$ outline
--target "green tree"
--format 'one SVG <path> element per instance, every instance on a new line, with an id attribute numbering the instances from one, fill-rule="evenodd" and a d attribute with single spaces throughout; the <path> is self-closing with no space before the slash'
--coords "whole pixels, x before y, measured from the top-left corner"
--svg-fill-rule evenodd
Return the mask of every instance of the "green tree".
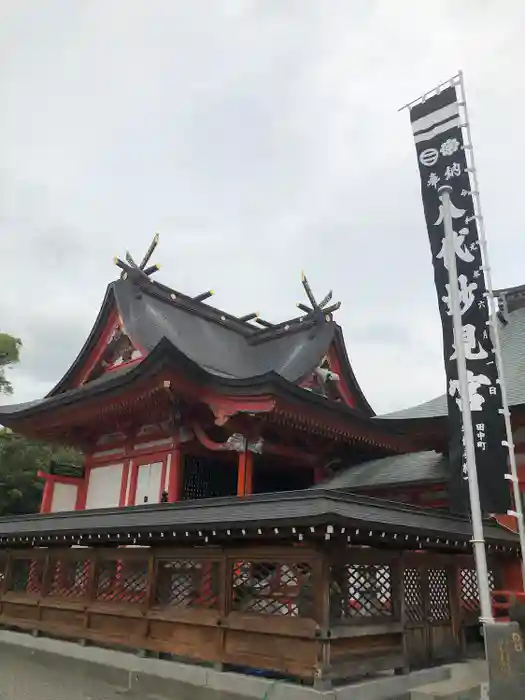
<path id="1" fill-rule="evenodd" d="M 70 448 L 52 446 L 35 441 L 16 434 L 6 429 L 0 429 L 0 516 L 24 514 L 39 511 L 44 483 L 37 477 L 37 471 L 47 471 L 51 460 L 73 464 L 81 464 L 82 456 L 77 452 Z"/>
<path id="2" fill-rule="evenodd" d="M 13 389 L 12 385 L 5 375 L 5 369 L 10 366 L 19 362 L 19 353 L 22 346 L 21 340 L 5 333 L 0 333 L 0 393 L 13 394 Z"/>
<path id="3" fill-rule="evenodd" d="M 47 471 L 52 460 L 78 465 L 82 462 L 82 455 L 71 448 L 54 446 L 24 437 L 0 426 L 0 516 L 31 513 L 39 511 L 44 483 L 36 476 L 39 471 Z M 0 332 L 0 393 L 13 394 L 13 387 L 5 375 L 5 369 L 19 361 L 19 353 L 22 346 L 21 340 Z"/>

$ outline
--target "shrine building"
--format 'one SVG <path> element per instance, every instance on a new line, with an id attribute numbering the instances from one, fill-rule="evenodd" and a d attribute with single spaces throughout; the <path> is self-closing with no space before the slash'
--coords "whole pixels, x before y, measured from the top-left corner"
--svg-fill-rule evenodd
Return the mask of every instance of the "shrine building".
<path id="1" fill-rule="evenodd" d="M 39 476 L 45 480 L 42 513 L 138 505 L 215 497 L 307 489 L 344 465 L 410 451 L 410 442 L 396 430 L 372 420 L 373 413 L 356 380 L 346 352 L 342 331 L 332 317 L 339 304 L 317 304 L 305 278 L 303 284 L 308 296 L 303 315 L 274 325 L 253 314 L 238 318 L 209 306 L 210 291 L 193 298 L 160 284 L 133 266 L 122 263 L 122 278 L 109 284 L 97 319 L 79 355 L 64 376 L 44 399 L 17 406 L 0 407 L 0 421 L 15 431 L 38 440 L 77 447 L 86 457 L 81 473 L 62 475 L 58 466 Z"/>
<path id="2" fill-rule="evenodd" d="M 461 658 L 476 644 L 479 607 L 469 521 L 447 511 L 447 411 L 445 397 L 386 416 L 375 416 L 352 370 L 330 292 L 319 302 L 303 275 L 304 300 L 297 317 L 275 325 L 253 313 L 238 317 L 212 307 L 210 290 L 193 297 L 154 281 L 151 260 L 156 238 L 139 266 L 127 254 L 119 279 L 109 284 L 96 321 L 76 360 L 44 399 L 0 408 L 0 423 L 25 437 L 76 447 L 84 456 L 83 466 L 52 464 L 38 476 L 45 481 L 40 514 L 0 519 L 0 624 L 18 629 L 213 664 L 222 668 L 255 670 L 324 687 L 363 674 L 392 668 L 399 672 Z M 503 354 L 520 465 L 525 464 L 524 289 L 500 291 Z M 521 591 L 519 544 L 510 516 L 498 513 L 484 521 L 492 589 Z"/>

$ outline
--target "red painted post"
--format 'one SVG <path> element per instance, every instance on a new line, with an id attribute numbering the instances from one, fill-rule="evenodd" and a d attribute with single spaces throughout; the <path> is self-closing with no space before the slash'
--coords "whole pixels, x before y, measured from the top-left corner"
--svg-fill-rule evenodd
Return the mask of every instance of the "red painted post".
<path id="1" fill-rule="evenodd" d="M 47 477 L 45 481 L 40 511 L 42 513 L 47 513 L 51 512 L 53 496 L 54 492 L 54 483 L 53 478 Z"/>
<path id="2" fill-rule="evenodd" d="M 179 445 L 176 445 L 171 454 L 171 462 L 168 477 L 168 502 L 172 503 L 181 500 L 182 492 L 182 481 L 183 457 Z"/>
<path id="3" fill-rule="evenodd" d="M 249 451 L 245 451 L 239 454 L 238 467 L 237 494 L 239 496 L 249 495 L 253 493 L 253 453 Z"/>

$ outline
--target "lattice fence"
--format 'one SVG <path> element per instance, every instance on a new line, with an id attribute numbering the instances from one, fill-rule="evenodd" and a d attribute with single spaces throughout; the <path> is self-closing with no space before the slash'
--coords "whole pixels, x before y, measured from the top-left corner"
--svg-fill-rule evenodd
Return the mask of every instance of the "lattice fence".
<path id="1" fill-rule="evenodd" d="M 420 569 L 416 568 L 405 568 L 403 576 L 405 611 L 407 621 L 416 623 L 421 622 L 425 619 L 425 615 L 422 578 Z"/>
<path id="2" fill-rule="evenodd" d="M 352 618 L 388 618 L 392 616 L 393 587 L 391 566 L 387 564 L 357 565 L 351 565 L 331 566 L 330 589 L 330 619 L 337 620 Z"/>
<path id="3" fill-rule="evenodd" d="M 188 500 L 235 495 L 237 490 L 237 463 L 233 464 L 226 462 L 217 463 L 217 460 L 192 456 L 185 459 L 182 495 L 182 500 Z"/>
<path id="4" fill-rule="evenodd" d="M 246 561 L 235 562 L 232 567 L 232 598 L 231 602 L 232 610 L 267 615 L 294 616 L 311 617 L 313 604 L 312 575 L 311 565 L 307 563 L 257 562 Z"/>
<path id="5" fill-rule="evenodd" d="M 460 569 L 460 594 L 461 608 L 464 615 L 469 616 L 473 616 L 480 612 L 480 606 L 477 574 L 476 569 L 471 568 Z M 489 570 L 488 575 L 488 579 L 490 590 L 495 590 L 495 575 L 493 571 Z"/>
<path id="6" fill-rule="evenodd" d="M 11 573 L 8 583 L 8 590 L 15 592 L 25 592 L 35 594 L 42 592 L 44 568 L 45 563 L 43 559 L 33 559 L 29 557 L 25 558 L 14 558 L 11 564 Z"/>
<path id="7" fill-rule="evenodd" d="M 428 616 L 429 622 L 441 622 L 450 620 L 451 616 L 450 608 L 449 587 L 449 575 L 447 570 L 443 568 L 428 568 Z"/>
<path id="8" fill-rule="evenodd" d="M 147 587 L 148 573 L 148 560 L 133 561 L 104 560 L 100 562 L 97 574 L 96 599 L 110 601 L 116 603 L 140 603 L 145 600 Z"/>
<path id="9" fill-rule="evenodd" d="M 77 560 L 52 560 L 51 565 L 49 595 L 60 597 L 75 598 L 83 597 L 87 594 L 90 569 L 90 562 L 87 558 Z"/>
<path id="10" fill-rule="evenodd" d="M 161 606 L 171 606 L 177 608 L 217 609 L 219 599 L 219 586 L 220 564 L 216 562 L 178 559 L 158 561 L 155 597 L 155 604 Z"/>

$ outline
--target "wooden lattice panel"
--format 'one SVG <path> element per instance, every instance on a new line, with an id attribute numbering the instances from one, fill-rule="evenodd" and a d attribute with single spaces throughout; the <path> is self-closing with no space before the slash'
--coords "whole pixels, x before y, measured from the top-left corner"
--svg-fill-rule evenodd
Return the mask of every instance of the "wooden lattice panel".
<path id="1" fill-rule="evenodd" d="M 9 590 L 15 592 L 40 593 L 42 589 L 44 566 L 44 559 L 34 559 L 30 557 L 25 558 L 16 558 L 12 561 L 11 570 L 11 574 L 9 578 Z"/>
<path id="2" fill-rule="evenodd" d="M 232 569 L 232 598 L 231 602 L 232 610 L 267 615 L 296 616 L 311 617 L 312 613 L 313 594 L 311 582 L 312 571 L 309 563 L 260 562 L 240 561 L 233 564 Z"/>
<path id="3" fill-rule="evenodd" d="M 460 595 L 461 607 L 464 613 L 470 613 L 475 614 L 480 611 L 480 607 L 477 572 L 474 568 L 469 568 L 460 570 Z M 488 581 L 490 590 L 494 590 L 495 586 L 495 576 L 493 570 L 488 570 Z"/>
<path id="4" fill-rule="evenodd" d="M 86 559 L 78 560 L 60 560 L 52 561 L 51 568 L 49 595 L 60 597 L 77 598 L 85 596 L 87 592 L 90 569 L 90 562 Z"/>
<path id="5" fill-rule="evenodd" d="M 339 567 L 333 566 L 331 570 L 330 591 L 330 619 L 391 617 L 392 613 L 392 571 L 389 565 L 381 564 L 379 565 L 346 565 Z"/>
<path id="6" fill-rule="evenodd" d="M 406 568 L 403 575 L 404 591 L 405 613 L 408 621 L 413 622 L 422 622 L 425 617 L 421 572 L 418 568 Z"/>
<path id="7" fill-rule="evenodd" d="M 108 560 L 104 560 L 100 564 L 97 577 L 96 594 L 96 599 L 109 601 L 117 603 L 139 603 L 145 600 L 148 576 L 148 564 L 147 560 L 135 562 Z"/>
<path id="8" fill-rule="evenodd" d="M 213 609 L 218 608 L 219 592 L 219 563 L 190 560 L 182 560 L 175 559 L 159 561 L 155 594 L 155 604 L 161 606 L 171 606 L 177 608 L 190 608 Z"/>
<path id="9" fill-rule="evenodd" d="M 182 495 L 182 500 L 188 500 L 235 495 L 237 488 L 237 465 L 206 458 L 192 456 L 185 459 Z"/>
<path id="10" fill-rule="evenodd" d="M 441 622 L 450 620 L 449 579 L 447 570 L 442 568 L 436 569 L 428 568 L 428 616 L 429 622 Z"/>

